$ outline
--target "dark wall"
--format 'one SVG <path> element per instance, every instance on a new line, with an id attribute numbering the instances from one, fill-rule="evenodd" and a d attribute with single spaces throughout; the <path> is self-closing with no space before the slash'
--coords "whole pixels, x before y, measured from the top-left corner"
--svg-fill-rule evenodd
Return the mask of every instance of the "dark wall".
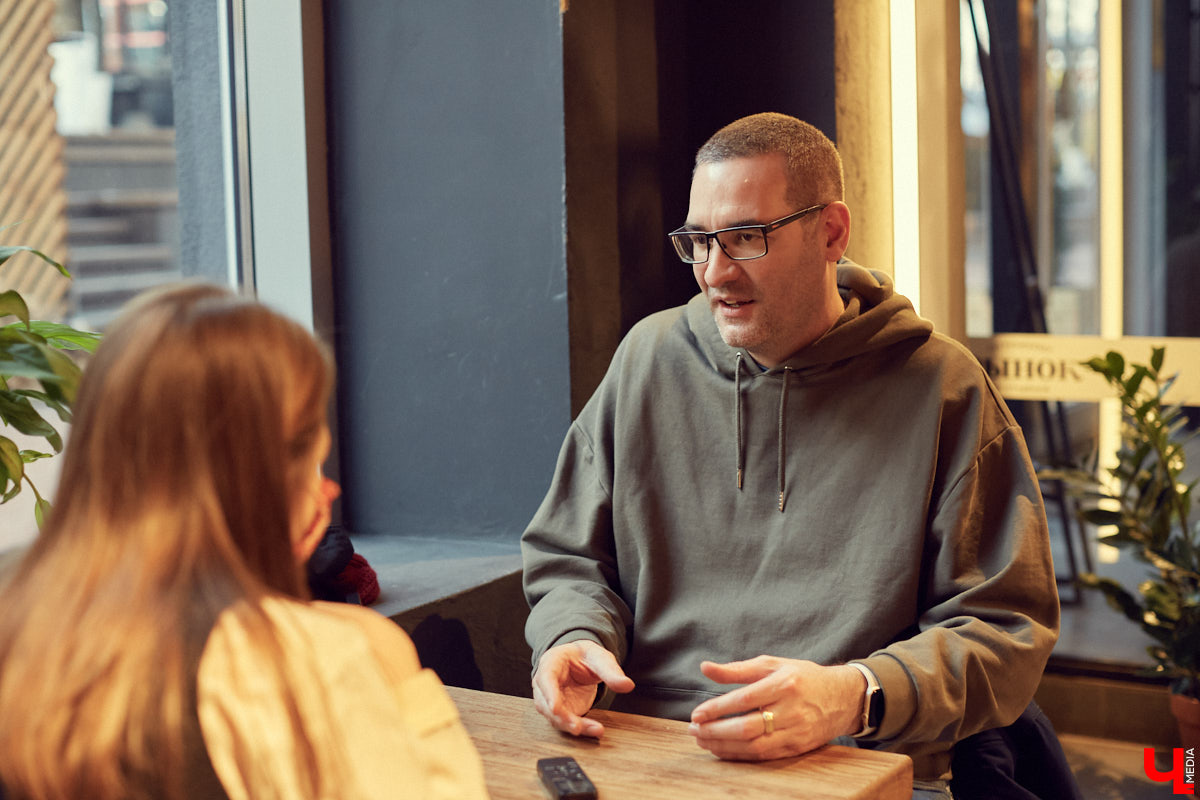
<path id="1" fill-rule="evenodd" d="M 569 417 L 568 359 L 563 192 L 563 99 L 560 21 L 556 3 L 393 0 L 326 3 L 326 71 L 342 469 L 345 523 L 352 532 L 516 539 L 544 494 Z"/>
<path id="2" fill-rule="evenodd" d="M 1200 337 L 1200 316 L 1195 313 L 1195 300 L 1200 294 L 1200 84 L 1196 83 L 1197 67 L 1200 62 L 1200 43 L 1194 9 L 1183 3 L 1166 3 L 1163 7 L 1163 92 L 1167 109 L 1164 120 L 1166 179 L 1166 284 L 1169 289 L 1166 300 L 1166 333 L 1171 336 Z M 1200 408 L 1189 413 L 1193 422 L 1200 421 Z"/>
<path id="3" fill-rule="evenodd" d="M 720 0 L 659 0 L 657 17 L 659 56 L 660 127 L 664 142 L 671 142 L 662 159 L 664 217 L 670 231 L 683 223 L 687 210 L 694 154 L 713 132 L 742 116 L 767 111 L 787 113 L 811 123 L 836 142 L 834 0 L 752 0 L 735 4 Z M 687 281 L 691 282 L 690 270 L 685 270 Z"/>

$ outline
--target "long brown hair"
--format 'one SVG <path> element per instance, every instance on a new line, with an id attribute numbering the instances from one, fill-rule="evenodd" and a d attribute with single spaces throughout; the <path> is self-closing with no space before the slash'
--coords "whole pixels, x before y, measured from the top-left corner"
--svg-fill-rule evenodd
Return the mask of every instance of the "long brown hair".
<path id="1" fill-rule="evenodd" d="M 112 326 L 84 372 L 54 508 L 45 527 L 0 593 L 0 779 L 13 797 L 105 799 L 181 795 L 189 756 L 183 732 L 195 715 L 195 673 L 203 643 L 219 612 L 240 600 L 275 595 L 306 598 L 306 583 L 291 546 L 290 513 L 323 425 L 333 368 L 325 350 L 300 326 L 258 304 L 215 286 L 192 284 L 157 291 L 136 300 Z"/>

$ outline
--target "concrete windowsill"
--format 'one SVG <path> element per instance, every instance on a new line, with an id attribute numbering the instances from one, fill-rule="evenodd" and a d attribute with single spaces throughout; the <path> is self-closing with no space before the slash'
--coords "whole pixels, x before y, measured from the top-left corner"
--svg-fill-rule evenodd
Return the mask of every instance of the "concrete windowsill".
<path id="1" fill-rule="evenodd" d="M 524 638 L 524 625 L 528 612 L 521 585 L 521 558 L 517 541 L 510 544 L 483 541 L 359 535 L 352 538 L 355 548 L 376 570 L 381 590 L 380 599 L 370 607 L 393 620 L 411 635 L 422 664 L 435 670 L 445 684 L 527 697 L 531 695 L 530 679 L 531 651 Z"/>
<path id="2" fill-rule="evenodd" d="M 380 599 L 371 607 L 386 616 L 393 617 L 419 607 L 438 602 L 521 571 L 520 545 L 474 540 L 422 538 L 404 536 L 356 535 L 352 537 L 355 550 L 367 560 L 377 573 L 381 591 Z"/>

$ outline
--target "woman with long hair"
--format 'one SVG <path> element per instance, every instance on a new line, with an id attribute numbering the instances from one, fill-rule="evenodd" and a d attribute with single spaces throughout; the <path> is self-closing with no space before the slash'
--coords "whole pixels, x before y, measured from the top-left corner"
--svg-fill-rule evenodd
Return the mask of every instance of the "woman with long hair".
<path id="1" fill-rule="evenodd" d="M 303 566 L 327 526 L 335 488 L 319 474 L 331 441 L 324 417 L 332 379 L 331 358 L 305 329 L 263 306 L 217 287 L 192 283 L 153 292 L 135 300 L 112 326 L 83 374 L 54 508 L 38 538 L 0 586 L 0 783 L 10 800 L 130 800 L 144 798 L 281 798 L 486 797 L 480 761 L 444 688 L 432 672 L 421 669 L 412 642 L 397 625 L 367 608 L 309 601 Z"/>

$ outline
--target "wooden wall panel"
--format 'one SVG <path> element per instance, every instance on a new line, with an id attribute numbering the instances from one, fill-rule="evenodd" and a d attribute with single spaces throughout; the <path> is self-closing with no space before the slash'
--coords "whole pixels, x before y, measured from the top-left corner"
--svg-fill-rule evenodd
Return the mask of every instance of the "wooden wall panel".
<path id="1" fill-rule="evenodd" d="M 55 0 L 0 0 L 0 226 L 20 224 L 0 233 L 0 243 L 31 245 L 62 262 L 66 254 L 66 198 L 63 186 L 64 173 L 63 142 L 55 128 L 54 87 L 49 76 L 53 61 L 47 50 L 52 38 L 51 20 L 55 11 Z M 19 254 L 0 268 L 0 291 L 16 287 L 24 296 L 33 314 L 40 318 L 58 319 L 65 312 L 68 280 L 30 254 Z"/>

